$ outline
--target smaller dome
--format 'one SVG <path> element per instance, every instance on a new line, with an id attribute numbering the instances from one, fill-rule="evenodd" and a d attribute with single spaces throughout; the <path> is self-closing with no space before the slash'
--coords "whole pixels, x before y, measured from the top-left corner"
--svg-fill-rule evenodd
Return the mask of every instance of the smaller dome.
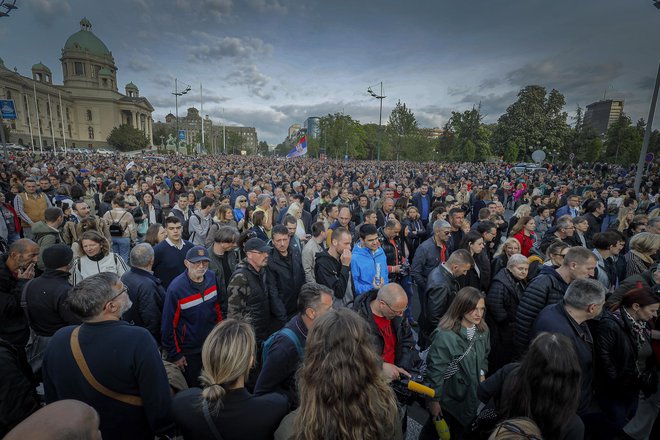
<path id="1" fill-rule="evenodd" d="M 51 72 L 49 68 L 40 62 L 32 66 L 32 70 L 41 70 L 45 71 L 49 73 Z"/>
<path id="2" fill-rule="evenodd" d="M 126 84 L 125 88 L 127 89 L 131 88 L 132 89 L 138 89 L 138 88 L 134 83 L 130 82 L 127 84 Z"/>
<path id="3" fill-rule="evenodd" d="M 100 75 L 104 75 L 111 76 L 112 74 L 112 73 L 109 69 L 104 67 L 105 68 L 101 68 L 98 73 Z"/>

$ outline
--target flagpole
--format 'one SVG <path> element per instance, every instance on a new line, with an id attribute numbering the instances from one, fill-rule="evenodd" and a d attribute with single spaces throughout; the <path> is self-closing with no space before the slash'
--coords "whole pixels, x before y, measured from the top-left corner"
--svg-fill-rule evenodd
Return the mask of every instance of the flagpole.
<path id="1" fill-rule="evenodd" d="M 49 93 L 47 94 L 48 110 L 50 122 L 50 127 L 53 145 L 53 153 L 55 154 L 57 153 L 55 143 L 54 131 L 52 113 L 52 109 L 50 99 L 50 95 Z"/>
<path id="2" fill-rule="evenodd" d="M 36 113 L 37 123 L 38 133 L 40 145 L 40 151 L 43 155 L 43 143 L 41 133 L 38 104 L 36 90 L 36 81 L 34 81 L 33 84 L 33 90 L 35 103 Z"/>
<path id="3" fill-rule="evenodd" d="M 204 131 L 204 123 L 203 102 L 203 96 L 202 85 L 200 82 L 200 103 L 201 123 L 201 140 L 202 148 L 204 148 L 204 138 L 205 140 Z"/>
<path id="4" fill-rule="evenodd" d="M 65 113 L 65 111 L 62 105 L 61 94 L 58 90 L 60 109 L 60 115 L 62 122 L 62 129 L 64 148 L 64 152 L 65 156 L 67 154 L 66 133 L 66 124 L 64 119 Z"/>
<path id="5" fill-rule="evenodd" d="M 32 123 L 30 115 L 29 106 L 29 100 L 28 96 L 25 92 L 24 95 L 24 100 L 25 98 L 27 112 L 28 120 L 29 131 L 31 140 L 32 153 L 34 154 L 34 141 L 32 127 L 31 123 Z"/>

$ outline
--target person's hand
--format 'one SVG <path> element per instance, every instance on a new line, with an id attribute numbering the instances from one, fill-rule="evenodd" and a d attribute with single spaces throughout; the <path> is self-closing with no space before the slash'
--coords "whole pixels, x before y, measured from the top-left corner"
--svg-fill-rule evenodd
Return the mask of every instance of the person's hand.
<path id="1" fill-rule="evenodd" d="M 396 273 L 401 273 L 402 269 L 402 266 L 400 265 L 395 265 L 397 266 L 392 266 L 393 268 L 393 272 Z"/>
<path id="2" fill-rule="evenodd" d="M 411 374 L 404 369 L 397 366 L 393 364 L 387 363 L 384 362 L 382 368 L 385 375 L 388 381 L 397 380 L 399 379 L 401 375 L 404 375 L 411 378 Z"/>
<path id="3" fill-rule="evenodd" d="M 352 255 L 351 251 L 348 249 L 344 249 L 340 257 L 341 264 L 344 266 L 350 266 Z"/>
<path id="4" fill-rule="evenodd" d="M 375 289 L 379 289 L 384 283 L 383 278 L 378 275 L 376 276 L 375 276 L 372 282 L 372 285 Z"/>
<path id="5" fill-rule="evenodd" d="M 439 402 L 437 401 L 429 401 L 427 404 L 427 408 L 432 417 L 435 418 L 439 416 L 442 416 L 442 410 Z"/>
<path id="6" fill-rule="evenodd" d="M 410 233 L 410 231 L 407 225 L 404 229 L 404 236 L 408 236 Z"/>
<path id="7" fill-rule="evenodd" d="M 185 367 L 187 366 L 187 361 L 185 357 L 185 355 L 178 360 L 174 362 L 174 365 L 182 371 L 185 371 Z"/>
<path id="8" fill-rule="evenodd" d="M 29 280 L 35 277 L 35 265 L 36 264 L 32 263 L 29 265 L 24 269 L 19 268 L 17 271 L 17 279 L 25 280 Z"/>

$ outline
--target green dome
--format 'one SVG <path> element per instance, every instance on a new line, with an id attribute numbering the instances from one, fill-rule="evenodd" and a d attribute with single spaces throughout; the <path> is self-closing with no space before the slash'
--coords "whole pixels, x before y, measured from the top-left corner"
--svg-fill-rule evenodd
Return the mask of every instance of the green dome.
<path id="1" fill-rule="evenodd" d="M 43 70 L 50 73 L 51 72 L 49 68 L 40 62 L 32 66 L 32 70 Z"/>
<path id="2" fill-rule="evenodd" d="M 106 75 L 111 76 L 112 74 L 112 72 L 107 68 L 103 68 L 99 70 L 99 75 Z"/>
<path id="3" fill-rule="evenodd" d="M 110 55 L 110 52 L 105 44 L 91 32 L 92 25 L 85 17 L 80 23 L 82 29 L 70 36 L 65 43 L 64 50 L 84 50 L 95 56 L 101 56 Z"/>
<path id="4" fill-rule="evenodd" d="M 132 88 L 137 89 L 137 87 L 134 83 L 130 82 L 127 84 L 126 84 L 125 88 Z"/>

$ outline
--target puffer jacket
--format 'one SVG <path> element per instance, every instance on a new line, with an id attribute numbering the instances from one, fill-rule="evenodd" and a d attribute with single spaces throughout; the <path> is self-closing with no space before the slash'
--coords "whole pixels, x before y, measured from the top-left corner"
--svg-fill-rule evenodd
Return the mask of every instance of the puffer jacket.
<path id="1" fill-rule="evenodd" d="M 515 324 L 514 345 L 518 353 L 523 353 L 527 348 L 530 341 L 529 336 L 530 330 L 540 311 L 545 307 L 549 305 L 554 304 L 562 300 L 568 285 L 552 266 L 543 266 L 539 274 L 527 287 L 520 301 L 516 315 Z"/>
<path id="2" fill-rule="evenodd" d="M 429 275 L 425 294 L 426 302 L 425 312 L 420 323 L 420 329 L 423 336 L 428 337 L 437 326 L 440 320 L 450 306 L 460 287 L 459 283 L 450 271 L 445 266 L 441 265 L 433 270 Z"/>
<path id="3" fill-rule="evenodd" d="M 635 340 L 632 334 L 631 324 L 623 311 L 616 313 L 605 311 L 598 323 L 594 337 L 596 353 L 595 359 L 596 363 L 596 371 L 595 389 L 598 394 L 619 400 L 630 400 L 639 394 L 640 389 L 638 380 L 637 367 L 638 353 Z"/>
<path id="4" fill-rule="evenodd" d="M 491 371 L 495 371 L 500 367 L 512 361 L 514 357 L 514 353 L 512 345 L 516 315 L 519 303 L 526 286 L 526 282 L 517 280 L 508 269 L 504 268 L 497 273 L 493 279 L 486 300 L 486 321 L 490 329 L 491 345 L 492 349 L 490 361 Z"/>
<path id="5" fill-rule="evenodd" d="M 401 240 L 399 236 L 394 237 L 394 244 L 385 235 L 383 228 L 379 228 L 378 233 L 379 241 L 383 250 L 384 251 L 388 267 L 388 276 L 390 282 L 395 282 L 400 280 L 400 274 L 393 271 L 393 267 L 402 264 L 405 257 Z"/>
<path id="6" fill-rule="evenodd" d="M 425 240 L 417 249 L 412 262 L 411 275 L 419 290 L 423 292 L 426 288 L 427 279 L 433 269 L 437 267 L 441 262 L 441 257 L 442 249 L 437 245 L 433 236 Z M 446 250 L 446 244 L 445 246 L 445 259 L 450 255 Z"/>
<path id="7" fill-rule="evenodd" d="M 398 316 L 391 320 L 391 327 L 396 337 L 395 360 L 395 365 L 409 371 L 413 368 L 419 359 L 418 353 L 415 347 L 415 339 L 408 320 L 401 316 Z M 353 305 L 353 309 L 366 320 L 370 327 L 373 338 L 375 350 L 379 357 L 382 355 L 385 344 L 384 339 L 374 319 L 370 304 L 377 296 L 377 290 L 373 290 L 357 298 Z"/>

